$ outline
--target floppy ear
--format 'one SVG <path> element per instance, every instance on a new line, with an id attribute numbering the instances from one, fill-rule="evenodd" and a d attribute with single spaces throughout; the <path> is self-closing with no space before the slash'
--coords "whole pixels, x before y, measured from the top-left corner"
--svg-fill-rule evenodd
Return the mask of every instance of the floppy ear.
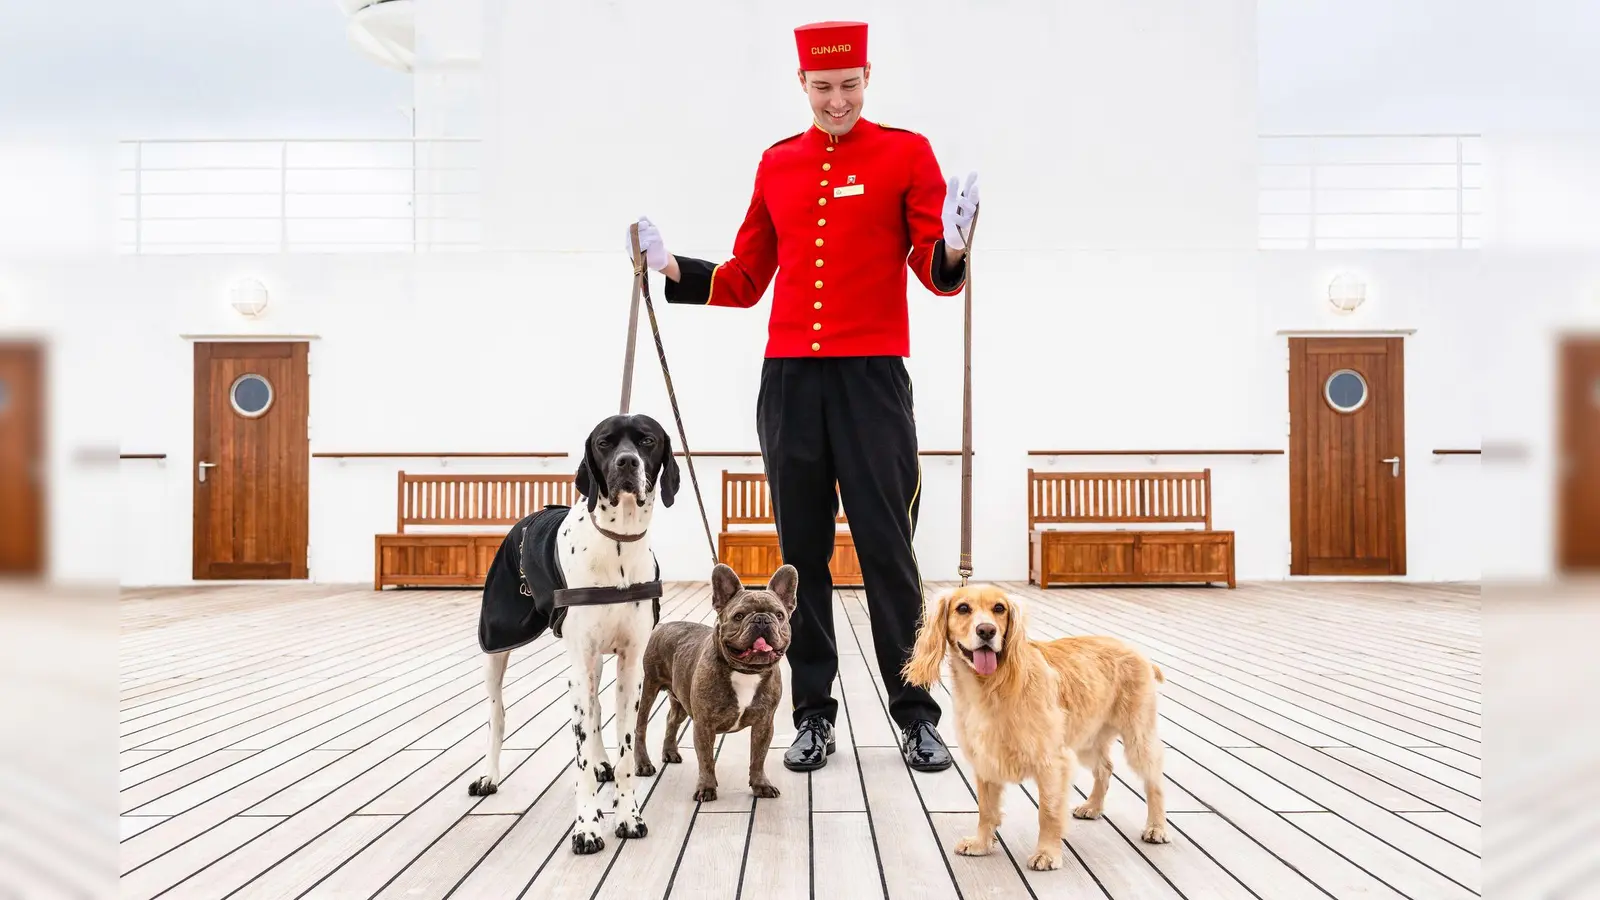
<path id="1" fill-rule="evenodd" d="M 609 492 L 604 480 L 603 469 L 599 459 L 593 448 L 593 440 L 592 435 L 585 443 L 584 457 L 580 464 L 575 477 L 575 487 L 579 494 L 587 499 L 588 510 L 592 513 L 598 501 L 599 495 Z"/>
<path id="2" fill-rule="evenodd" d="M 664 505 L 668 507 L 672 506 L 680 485 L 680 470 L 675 458 L 670 437 L 663 435 L 663 462 L 659 477 L 660 494 Z"/>
<path id="3" fill-rule="evenodd" d="M 1011 654 L 1012 647 L 1024 647 L 1028 641 L 1027 632 L 1029 613 L 1028 604 L 1018 597 L 1007 594 L 1006 599 L 1008 612 L 1006 628 L 1002 645 L 1004 649 L 1003 661 L 1019 660 L 1023 654 Z"/>
<path id="4" fill-rule="evenodd" d="M 910 659 L 902 666 L 902 674 L 909 683 L 929 690 L 939 680 L 941 667 L 947 648 L 948 639 L 947 608 L 951 595 L 947 593 L 931 604 L 925 606 L 924 615 Z"/>
<path id="5" fill-rule="evenodd" d="M 715 566 L 711 579 L 713 609 L 719 615 L 728 602 L 742 592 L 743 586 L 735 571 L 728 565 L 720 563 Z"/>
<path id="6" fill-rule="evenodd" d="M 787 614 L 792 614 L 796 608 L 797 598 L 798 575 L 797 570 L 793 565 L 785 564 L 776 571 L 768 583 L 768 590 L 777 595 L 784 606 Z"/>

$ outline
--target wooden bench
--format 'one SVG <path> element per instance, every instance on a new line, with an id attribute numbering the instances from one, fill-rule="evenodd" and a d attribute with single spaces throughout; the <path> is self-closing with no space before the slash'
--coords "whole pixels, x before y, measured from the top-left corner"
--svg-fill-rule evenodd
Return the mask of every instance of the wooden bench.
<path id="1" fill-rule="evenodd" d="M 742 582 L 748 585 L 765 585 L 776 570 L 783 564 L 768 483 L 763 473 L 737 473 L 724 470 L 722 474 L 722 524 L 718 540 L 718 559 L 735 570 Z M 860 565 L 842 506 L 836 520 L 834 552 L 830 564 L 833 583 L 837 586 L 862 586 Z M 744 526 L 771 526 L 762 528 L 750 528 Z"/>
<path id="2" fill-rule="evenodd" d="M 1058 583 L 1102 583 L 1115 584 L 1217 582 L 1236 587 L 1234 532 L 1213 530 L 1210 472 L 1038 472 L 1028 469 L 1029 581 L 1045 588 Z M 1128 525 L 1200 523 L 1201 529 L 1129 529 Z M 1057 524 L 1119 527 L 1082 530 L 1041 528 Z"/>
<path id="3" fill-rule="evenodd" d="M 501 475 L 409 474 L 401 470 L 398 475 L 397 533 L 375 535 L 375 591 L 389 586 L 458 587 L 483 585 L 488 568 L 511 524 L 547 505 L 570 505 L 577 501 L 574 477 L 569 474 L 519 474 Z M 406 530 L 415 526 L 451 527 L 458 530 L 418 532 Z M 473 526 L 496 526 L 479 530 L 460 530 Z"/>

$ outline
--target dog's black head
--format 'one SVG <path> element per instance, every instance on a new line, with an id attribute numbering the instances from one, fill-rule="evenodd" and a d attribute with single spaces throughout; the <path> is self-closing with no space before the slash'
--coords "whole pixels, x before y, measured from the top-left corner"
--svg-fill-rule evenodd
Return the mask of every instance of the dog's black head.
<path id="1" fill-rule="evenodd" d="M 586 441 L 583 460 L 578 469 L 575 481 L 577 489 L 586 499 L 591 513 L 602 496 L 613 506 L 617 505 L 622 495 L 630 493 L 641 506 L 659 484 L 663 504 L 671 507 L 679 486 L 679 472 L 667 431 L 649 415 L 614 415 L 597 424 Z"/>

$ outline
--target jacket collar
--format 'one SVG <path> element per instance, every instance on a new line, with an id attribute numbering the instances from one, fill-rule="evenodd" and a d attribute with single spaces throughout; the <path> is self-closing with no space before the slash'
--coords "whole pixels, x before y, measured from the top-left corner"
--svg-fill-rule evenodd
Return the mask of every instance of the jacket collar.
<path id="1" fill-rule="evenodd" d="M 860 117 L 850 131 L 841 136 L 835 136 L 825 131 L 814 121 L 806 131 L 806 141 L 815 146 L 841 145 L 861 141 L 872 131 L 876 130 L 877 124 L 864 117 Z"/>

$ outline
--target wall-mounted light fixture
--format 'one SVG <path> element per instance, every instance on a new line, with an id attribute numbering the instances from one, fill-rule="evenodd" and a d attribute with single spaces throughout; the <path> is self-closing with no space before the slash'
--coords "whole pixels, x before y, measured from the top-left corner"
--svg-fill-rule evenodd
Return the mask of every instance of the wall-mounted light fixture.
<path id="1" fill-rule="evenodd" d="M 1352 313 L 1365 302 L 1367 285 L 1364 280 L 1350 273 L 1340 273 L 1329 282 L 1327 294 L 1328 300 L 1337 312 L 1344 314 Z"/>
<path id="2" fill-rule="evenodd" d="M 246 278 L 235 283 L 230 292 L 230 304 L 235 311 L 242 316 L 253 319 L 259 317 L 267 306 L 269 297 L 266 287 L 258 279 Z"/>

